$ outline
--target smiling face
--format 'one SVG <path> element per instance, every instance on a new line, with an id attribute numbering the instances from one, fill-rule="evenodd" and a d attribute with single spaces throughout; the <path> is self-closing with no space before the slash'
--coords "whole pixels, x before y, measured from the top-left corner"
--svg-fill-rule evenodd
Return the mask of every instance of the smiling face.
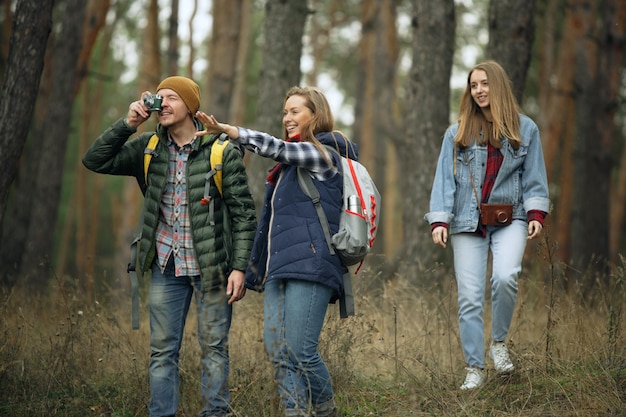
<path id="1" fill-rule="evenodd" d="M 472 72 L 469 81 L 471 94 L 474 101 L 484 112 L 489 109 L 490 105 L 489 96 L 489 85 L 487 75 L 485 71 L 477 69 Z"/>
<path id="2" fill-rule="evenodd" d="M 306 98 L 301 95 L 296 94 L 289 97 L 285 102 L 283 113 L 283 125 L 289 138 L 293 138 L 294 136 L 301 135 L 304 129 L 314 116 L 307 104 Z"/>
<path id="3" fill-rule="evenodd" d="M 161 125 L 167 128 L 177 125 L 187 120 L 189 116 L 189 110 L 184 102 L 178 94 L 173 90 L 165 88 L 159 90 L 158 93 L 163 99 L 162 104 L 162 110 L 158 114 L 158 118 Z"/>

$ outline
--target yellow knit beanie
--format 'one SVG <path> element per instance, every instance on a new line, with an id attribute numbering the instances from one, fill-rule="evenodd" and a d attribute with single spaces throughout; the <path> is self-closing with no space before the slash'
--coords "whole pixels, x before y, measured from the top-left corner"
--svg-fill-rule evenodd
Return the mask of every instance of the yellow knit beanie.
<path id="1" fill-rule="evenodd" d="M 200 93 L 199 86 L 192 80 L 188 78 L 180 76 L 172 76 L 164 79 L 157 87 L 157 92 L 162 89 L 170 89 L 176 92 L 181 98 L 191 113 L 194 114 L 198 111 L 200 104 Z"/>

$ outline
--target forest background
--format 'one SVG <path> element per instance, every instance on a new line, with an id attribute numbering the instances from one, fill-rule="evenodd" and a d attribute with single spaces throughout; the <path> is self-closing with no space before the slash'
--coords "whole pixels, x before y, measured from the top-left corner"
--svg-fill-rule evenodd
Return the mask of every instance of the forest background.
<path id="1" fill-rule="evenodd" d="M 434 246 L 424 217 L 442 135 L 455 115 L 469 68 L 486 58 L 498 60 L 509 73 L 521 107 L 540 127 L 553 205 L 542 240 L 530 243 L 525 266 L 533 302 L 542 312 L 532 321 L 540 331 L 534 340 L 544 344 L 547 362 L 553 364 L 556 300 L 570 301 L 576 317 L 600 331 L 612 378 L 609 385 L 619 393 L 609 401 L 613 410 L 624 409 L 624 285 L 622 256 L 625 248 L 626 167 L 625 56 L 626 2 L 618 0 L 296 0 L 237 0 L 200 2 L 196 0 L 0 0 L 0 228 L 0 280 L 6 312 L 12 312 L 35 299 L 44 307 L 58 306 L 96 313 L 96 305 L 128 312 L 128 249 L 141 209 L 142 197 L 134 180 L 87 173 L 79 160 L 90 143 L 116 119 L 125 115 L 129 103 L 169 74 L 193 77 L 202 87 L 202 109 L 227 122 L 266 131 L 280 137 L 283 94 L 292 84 L 318 85 L 329 95 L 340 128 L 360 145 L 360 159 L 373 175 L 384 198 L 379 236 L 357 287 L 357 296 L 366 312 L 369 300 L 402 292 L 420 297 L 427 292 L 446 299 L 455 289 L 450 281 L 450 253 Z M 254 199 L 259 204 L 269 162 L 249 154 L 245 156 Z M 383 333 L 397 335 L 388 318 L 416 302 L 407 296 L 373 307 L 387 325 Z M 459 359 L 453 359 L 440 381 L 456 377 Z M 7 335 L 17 328 L 3 309 L 3 328 Z M 393 375 L 403 374 L 395 351 Z M 29 340 L 12 345 L 8 336 L 0 354 Z M 454 333 L 454 321 L 447 317 L 444 327 Z M 10 365 L 0 365 L 0 375 L 11 370 Z M 449 356 L 458 349 L 445 345 Z"/>

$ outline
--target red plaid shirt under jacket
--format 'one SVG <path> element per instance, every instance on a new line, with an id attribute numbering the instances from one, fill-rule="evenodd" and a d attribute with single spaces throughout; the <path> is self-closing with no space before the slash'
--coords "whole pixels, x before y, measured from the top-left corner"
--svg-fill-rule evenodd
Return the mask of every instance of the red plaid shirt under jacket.
<path id="1" fill-rule="evenodd" d="M 486 170 L 483 187 L 482 188 L 481 202 L 486 202 L 488 201 L 496 179 L 504 158 L 500 150 L 494 147 L 489 142 L 488 147 L 488 154 Z M 528 222 L 534 220 L 538 221 L 543 225 L 546 214 L 539 210 L 530 210 L 528 213 Z M 486 236 L 486 227 L 479 222 L 478 228 L 475 233 L 481 236 Z M 431 225 L 431 230 L 437 227 L 442 226 L 448 228 L 448 223 L 436 222 Z"/>
<path id="2" fill-rule="evenodd" d="M 159 221 L 156 234 L 156 248 L 159 266 L 163 272 L 170 257 L 173 257 L 175 269 L 175 276 L 195 276 L 200 274 L 200 268 L 193 245 L 187 191 L 186 167 L 188 158 L 193 149 L 192 145 L 196 138 L 189 144 L 179 148 L 169 136 L 168 141 L 169 162 L 168 179 L 162 198 Z"/>

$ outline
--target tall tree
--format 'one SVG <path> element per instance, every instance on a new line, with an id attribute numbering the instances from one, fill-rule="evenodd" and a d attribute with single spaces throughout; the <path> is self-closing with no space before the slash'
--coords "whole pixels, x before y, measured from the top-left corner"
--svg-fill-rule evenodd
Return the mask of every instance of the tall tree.
<path id="1" fill-rule="evenodd" d="M 404 248 L 398 259 L 415 260 L 415 254 L 431 253 L 432 241 L 423 220 L 424 212 L 428 210 L 431 187 L 442 137 L 449 124 L 450 80 L 454 50 L 455 32 L 455 9 L 453 0 L 432 1 L 428 0 L 417 0 L 414 4 L 412 24 L 413 31 L 412 52 L 412 62 L 408 84 L 407 120 L 403 135 L 397 135 L 399 162 L 398 168 L 402 174 L 399 189 L 403 191 L 401 202 L 404 231 Z M 419 266 L 416 262 L 398 263 L 403 276 L 418 277 Z"/>
<path id="2" fill-rule="evenodd" d="M 244 6 L 247 0 L 233 0 L 226 2 L 213 2 L 213 23 L 212 34 L 210 42 L 208 80 L 206 88 L 208 103 L 207 110 L 215 115 L 217 119 L 231 121 L 231 104 L 235 88 L 237 70 L 242 68 L 238 61 L 241 57 L 239 53 L 239 48 L 242 43 L 241 37 L 245 36 L 247 32 L 241 30 L 242 26 L 240 22 L 246 18 L 243 14 L 248 10 Z M 235 24 L 223 24 L 230 21 Z"/>
<path id="3" fill-rule="evenodd" d="M 386 161 L 395 159 L 394 150 L 391 146 L 390 138 L 396 136 L 398 122 L 394 118 L 398 113 L 393 111 L 396 106 L 397 70 L 399 51 L 398 36 L 396 24 L 397 13 L 395 0 L 366 0 L 361 2 L 361 39 L 359 44 L 358 61 L 356 68 L 355 103 L 355 120 L 353 130 L 354 137 L 359 146 L 359 158 L 368 168 L 383 195 L 388 196 L 386 179 L 389 179 L 389 189 L 394 189 L 397 176 L 394 170 L 397 164 L 387 164 Z M 382 248 L 391 249 L 401 230 L 386 232 L 386 226 L 392 226 L 394 223 L 386 223 L 385 219 L 394 220 L 395 216 L 389 216 L 384 213 L 393 213 L 393 207 L 396 203 L 393 198 L 383 198 L 381 212 L 381 227 L 377 235 L 378 243 L 373 250 L 382 254 Z M 386 172 L 385 167 L 392 168 L 391 172 Z"/>
<path id="4" fill-rule="evenodd" d="M 171 9 L 171 14 L 169 20 L 167 61 L 166 65 L 167 75 L 173 75 L 178 74 L 179 44 L 178 30 L 179 10 L 179 0 L 172 0 Z"/>
<path id="5" fill-rule="evenodd" d="M 604 45 L 602 54 L 598 57 L 599 81 L 599 89 L 602 100 L 606 103 L 605 112 L 600 116 L 603 120 L 599 121 L 600 135 L 602 143 L 612 142 L 616 127 L 614 116 L 619 107 L 620 95 L 620 85 L 624 71 L 624 59 L 626 48 L 623 41 L 626 35 L 626 1 L 609 1 L 607 6 L 603 12 L 603 20 L 610 23 L 600 27 L 600 45 Z M 618 260 L 619 246 L 623 231 L 626 200 L 626 146 L 622 143 L 622 153 L 620 162 L 613 160 L 618 172 L 617 178 L 612 184 L 610 193 L 609 244 L 609 259 L 614 266 Z"/>
<path id="6" fill-rule="evenodd" d="M 543 128 L 542 136 L 549 183 L 559 184 L 559 194 L 551 196 L 554 207 L 553 212 L 547 220 L 552 229 L 550 235 L 558 244 L 557 252 L 558 258 L 565 262 L 569 262 L 569 236 L 570 230 L 573 168 L 572 159 L 572 141 L 567 139 L 573 136 L 574 128 L 572 121 L 574 117 L 574 65 L 575 47 L 583 29 L 577 14 L 559 0 L 549 0 L 541 10 L 541 28 L 539 32 L 540 39 L 537 60 L 538 64 L 539 102 L 542 111 L 537 119 Z M 563 23 L 558 22 L 555 17 L 564 12 Z"/>
<path id="7" fill-rule="evenodd" d="M 11 7 L 11 1 L 7 0 L 0 0 L 0 16 L 2 16 L 0 23 L 0 83 L 3 81 L 5 68 L 6 68 L 13 22 L 13 13 Z"/>
<path id="8" fill-rule="evenodd" d="M 96 233 L 87 235 L 89 222 L 93 219 L 88 216 L 99 214 L 99 205 L 94 205 L 95 210 L 87 211 L 87 200 L 85 194 L 87 189 L 85 175 L 75 175 L 76 181 L 75 186 L 70 191 L 72 203 L 68 209 L 73 215 L 66 217 L 66 221 L 62 222 L 64 239 L 58 239 L 65 244 L 59 245 L 59 249 L 66 248 L 71 231 L 75 230 L 76 242 L 76 249 L 72 260 L 78 280 L 87 299 L 92 299 L 94 283 L 95 241 Z M 88 138 L 94 137 L 98 128 L 103 106 L 103 97 L 102 78 L 93 80 L 86 74 L 81 86 L 80 97 L 82 101 L 79 113 L 79 141 L 75 144 L 80 156 L 86 151 Z M 99 34 L 104 26 L 110 6 L 110 0 L 89 0 L 84 23 L 84 38 L 78 65 L 79 73 L 89 74 L 89 64 Z M 58 272 L 62 271 L 63 253 L 59 250 L 57 254 L 57 276 L 63 276 Z M 69 167 L 66 171 L 80 172 L 83 168 L 80 158 L 76 158 L 74 167 Z M 98 201 L 100 194 L 96 188 L 94 195 L 90 196 Z M 106 48 L 100 48 L 100 55 L 104 55 Z M 105 64 L 108 54 L 103 57 L 101 62 Z"/>
<path id="9" fill-rule="evenodd" d="M 50 264 L 54 250 L 56 223 L 63 173 L 64 162 L 70 128 L 71 111 L 78 83 L 84 74 L 79 74 L 77 66 L 81 50 L 86 6 L 85 0 L 68 0 L 58 5 L 64 6 L 60 33 L 54 46 L 55 50 L 52 65 L 52 78 L 53 82 L 44 127 L 45 134 L 38 138 L 39 144 L 38 148 L 47 150 L 41 153 L 41 158 L 35 174 L 36 182 L 35 189 L 31 191 L 33 196 L 45 196 L 41 202 L 31 205 L 31 218 L 27 236 L 29 240 L 22 257 L 20 276 L 27 279 L 33 290 L 43 292 L 50 277 Z"/>
<path id="10" fill-rule="evenodd" d="M 614 117 L 617 101 L 624 44 L 616 40 L 623 38 L 626 15 L 624 3 L 617 0 L 568 0 L 565 5 L 565 15 L 561 31 L 555 31 L 562 34 L 554 43 L 556 51 L 545 51 L 540 57 L 557 57 L 553 60 L 543 59 L 541 77 L 548 92 L 540 101 L 545 112 L 546 136 L 546 160 L 552 182 L 559 184 L 559 193 L 553 196 L 555 236 L 559 244 L 558 255 L 561 260 L 571 264 L 572 275 L 569 282 L 583 282 L 586 292 L 597 282 L 597 275 L 606 277 L 607 263 L 611 258 L 609 237 L 616 225 L 610 211 L 612 174 L 614 165 L 612 136 L 614 129 Z M 556 62 L 552 68 L 544 63 Z"/>
<path id="11" fill-rule="evenodd" d="M 282 137 L 282 123 L 281 116 L 284 95 L 288 88 L 299 83 L 301 78 L 300 60 L 302 55 L 303 35 L 307 16 L 309 12 L 306 0 L 295 0 L 291 1 L 277 0 L 267 0 L 265 7 L 265 16 L 262 71 L 259 82 L 259 98 L 257 123 L 255 127 L 278 137 Z M 248 166 L 250 173 L 250 187 L 258 206 L 259 197 L 263 195 L 265 179 L 265 173 L 272 163 L 266 159 L 251 155 Z"/>
<path id="12" fill-rule="evenodd" d="M 576 270 L 589 270 L 592 274 L 584 277 L 586 289 L 590 289 L 596 281 L 595 273 L 608 282 L 609 237 L 612 226 L 609 222 L 611 204 L 610 185 L 612 181 L 613 153 L 612 138 L 619 83 L 614 82 L 618 75 L 624 48 L 623 43 L 615 40 L 623 39 L 625 20 L 623 1 L 615 0 L 596 0 L 592 1 L 571 1 L 571 7 L 579 14 L 584 36 L 580 38 L 576 47 L 574 82 L 576 87 L 574 124 L 576 131 L 572 156 L 574 165 L 572 211 L 570 239 L 572 264 Z M 622 13 L 617 13 L 621 7 Z"/>
<path id="13" fill-rule="evenodd" d="M 8 55 L 8 61 L 2 86 L 2 98 L 0 102 L 0 164 L 2 171 L 0 182 L 0 223 L 2 223 L 8 190 L 17 170 L 18 162 L 27 136 L 29 124 L 35 107 L 35 101 L 43 68 L 46 45 L 52 26 L 52 13 L 53 1 L 21 0 L 17 2 L 15 13 L 15 27 L 11 37 Z"/>
<path id="14" fill-rule="evenodd" d="M 246 96 L 247 84 L 246 82 L 248 65 L 248 56 L 250 49 L 251 40 L 252 14 L 253 9 L 252 4 L 252 0 L 242 0 L 241 7 L 240 25 L 239 29 L 240 33 L 238 37 L 239 43 L 237 47 L 237 52 L 235 71 L 233 92 L 230 102 L 229 119 L 234 125 L 243 125 L 246 108 Z"/>
<path id="15" fill-rule="evenodd" d="M 519 103 L 522 102 L 527 73 L 530 62 L 535 30 L 534 20 L 535 0 L 490 0 L 489 5 L 489 40 L 487 48 L 487 57 L 498 61 L 505 69 L 511 80 L 514 93 Z"/>
<path id="16" fill-rule="evenodd" d="M 45 51 L 47 42 L 52 26 L 52 13 L 54 1 L 50 0 L 19 0 L 16 5 L 15 18 L 15 24 L 10 43 L 7 64 L 1 90 L 0 111 L 0 164 L 2 175 L 0 175 L 0 225 L 3 224 L 8 192 L 18 168 L 18 164 L 27 136 L 34 109 L 44 62 Z M 1 274 L 5 283 L 5 274 Z"/>
<path id="17" fill-rule="evenodd" d="M 193 65 L 195 61 L 194 31 L 193 27 L 193 23 L 198 9 L 198 0 L 194 0 L 193 5 L 192 12 L 188 23 L 189 41 L 188 39 L 189 55 L 187 65 L 187 73 L 188 77 L 194 79 Z"/>

